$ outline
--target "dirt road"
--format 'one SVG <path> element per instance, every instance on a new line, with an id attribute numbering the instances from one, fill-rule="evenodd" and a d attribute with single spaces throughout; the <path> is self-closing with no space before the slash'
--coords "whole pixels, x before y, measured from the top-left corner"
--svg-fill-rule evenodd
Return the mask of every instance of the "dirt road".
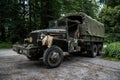
<path id="1" fill-rule="evenodd" d="M 60 67 L 52 69 L 47 69 L 43 63 L 42 64 L 42 60 L 36 61 L 29 61 L 25 56 L 21 55 L 19 55 L 14 52 L 10 49 L 3 49 L 1 50 L 0 51 L 0 80 L 120 80 L 120 62 L 116 62 L 108 61 L 104 60 L 99 57 L 95 58 L 91 58 L 80 56 L 66 56 L 63 62 Z"/>

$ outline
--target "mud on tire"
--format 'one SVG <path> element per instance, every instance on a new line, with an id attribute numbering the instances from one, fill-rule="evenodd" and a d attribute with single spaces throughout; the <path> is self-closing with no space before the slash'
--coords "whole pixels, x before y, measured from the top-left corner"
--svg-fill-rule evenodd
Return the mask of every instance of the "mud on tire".
<path id="1" fill-rule="evenodd" d="M 62 49 L 57 46 L 53 45 L 52 47 L 46 49 L 43 55 L 43 61 L 45 65 L 49 68 L 54 68 L 60 66 L 61 63 L 63 59 L 63 51 L 61 50 Z"/>
<path id="2" fill-rule="evenodd" d="M 90 57 L 94 58 L 95 57 L 97 56 L 98 48 L 97 50 L 97 45 L 96 44 L 92 44 L 91 46 L 91 50 L 89 52 Z"/>
<path id="3" fill-rule="evenodd" d="M 101 56 L 102 54 L 102 50 L 103 46 L 104 45 L 100 44 L 98 46 L 98 54 L 96 55 Z"/>

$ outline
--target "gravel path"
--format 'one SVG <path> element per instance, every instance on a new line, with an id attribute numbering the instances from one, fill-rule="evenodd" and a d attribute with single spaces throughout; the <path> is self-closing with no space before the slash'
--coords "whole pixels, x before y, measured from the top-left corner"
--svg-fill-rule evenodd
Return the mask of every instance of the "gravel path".
<path id="1" fill-rule="evenodd" d="M 3 49 L 1 50 L 0 51 L 0 80 L 120 80 L 120 62 L 115 62 L 104 60 L 103 59 L 99 57 L 95 58 L 90 58 L 82 56 L 65 56 L 65 58 L 63 62 L 60 67 L 52 69 L 47 69 L 43 63 L 42 60 L 36 61 L 29 61 L 25 56 L 21 55 L 19 55 L 14 52 L 10 49 Z"/>

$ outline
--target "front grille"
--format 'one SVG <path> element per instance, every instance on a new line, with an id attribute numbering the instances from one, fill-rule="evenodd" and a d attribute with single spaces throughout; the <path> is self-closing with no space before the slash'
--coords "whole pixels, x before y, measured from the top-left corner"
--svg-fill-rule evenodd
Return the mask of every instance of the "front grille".
<path id="1" fill-rule="evenodd" d="M 31 33 L 29 37 L 32 37 L 32 44 L 37 45 L 37 43 L 38 33 Z"/>

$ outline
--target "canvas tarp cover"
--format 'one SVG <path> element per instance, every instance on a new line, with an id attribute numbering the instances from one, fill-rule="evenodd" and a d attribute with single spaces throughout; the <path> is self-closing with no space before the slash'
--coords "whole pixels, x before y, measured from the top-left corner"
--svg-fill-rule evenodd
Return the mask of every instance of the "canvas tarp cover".
<path id="1" fill-rule="evenodd" d="M 104 25 L 96 20 L 91 18 L 91 17 L 86 15 L 85 17 L 85 21 L 84 22 L 86 23 L 83 23 L 83 27 L 87 28 L 85 30 L 85 34 L 88 35 L 102 37 L 104 37 Z"/>
<path id="2" fill-rule="evenodd" d="M 98 21 L 92 18 L 84 13 L 80 12 L 81 13 L 70 13 L 65 16 L 60 18 L 61 19 L 65 18 L 69 18 L 70 16 L 74 17 L 72 16 L 76 17 L 77 15 L 77 18 L 80 17 L 82 17 L 82 21 L 83 19 L 82 24 L 82 28 L 81 35 L 88 35 L 93 36 L 104 37 L 104 25 Z M 76 19 L 76 20 L 77 20 L 78 19 Z"/>

